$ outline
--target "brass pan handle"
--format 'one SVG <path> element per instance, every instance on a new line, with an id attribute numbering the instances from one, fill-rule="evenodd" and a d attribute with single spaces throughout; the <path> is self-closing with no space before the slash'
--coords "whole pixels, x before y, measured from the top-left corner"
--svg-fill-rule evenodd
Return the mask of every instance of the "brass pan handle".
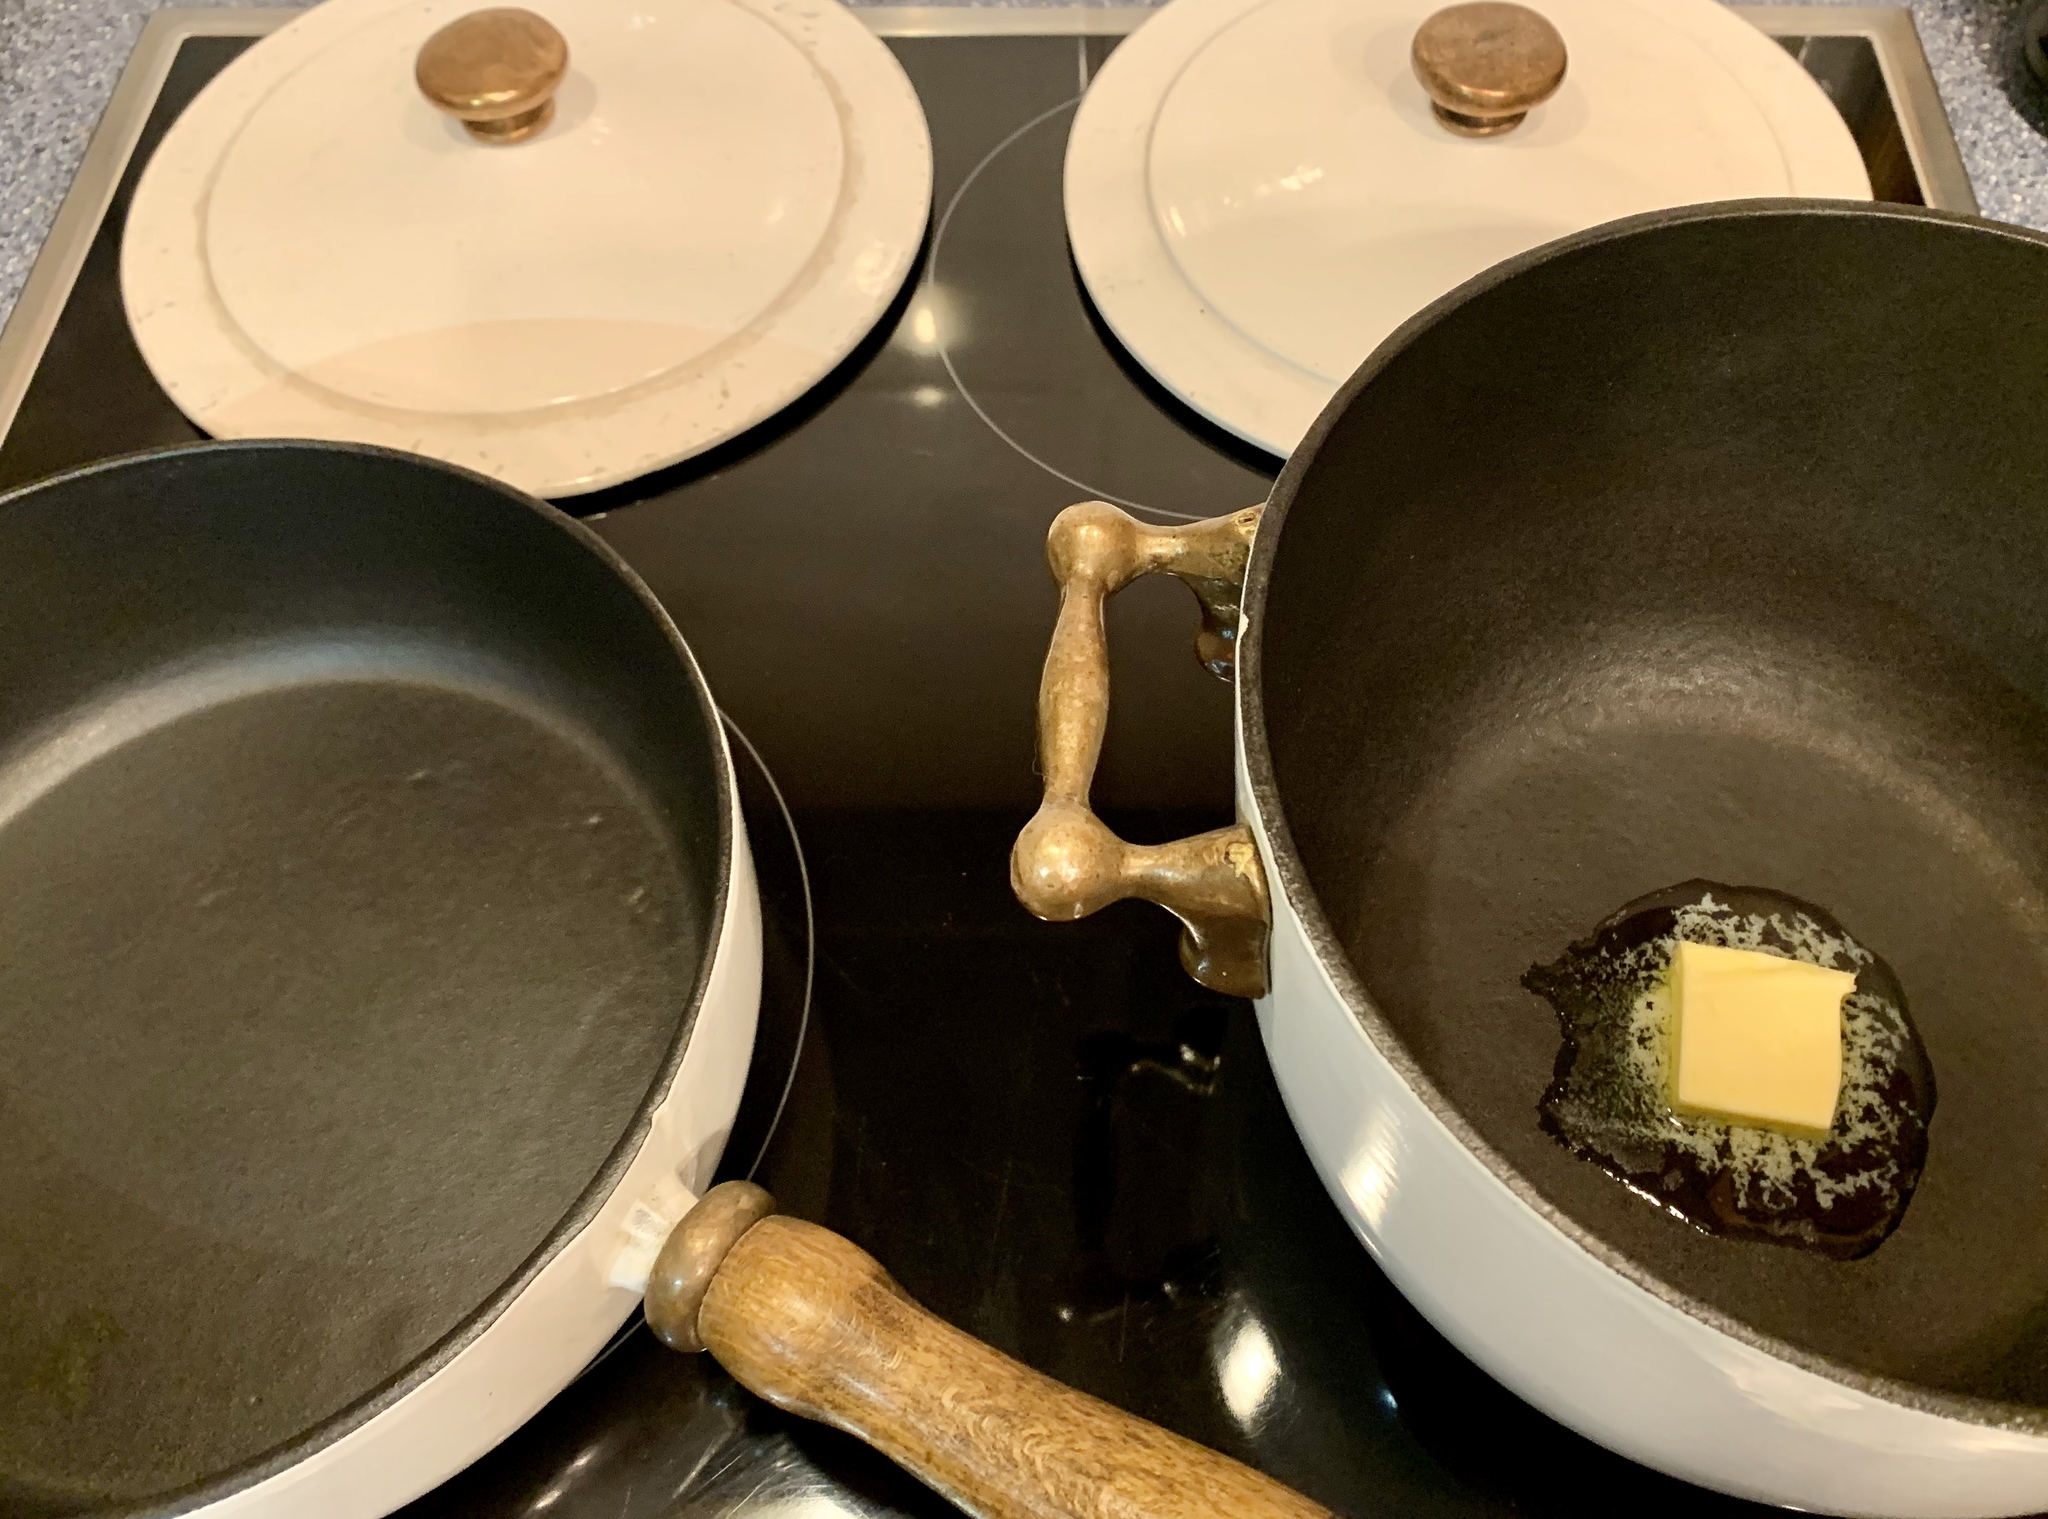
<path id="1" fill-rule="evenodd" d="M 1327 1510 L 1250 1468 L 1036 1372 L 943 1322 L 913 1302 L 870 1255 L 825 1228 L 774 1214 L 773 1198 L 753 1183 L 732 1182 L 713 1188 L 672 1232 L 657 1259 L 647 1290 L 646 1318 L 658 1337 L 677 1350 L 708 1350 L 740 1383 L 779 1408 L 844 1429 L 877 1449 L 969 1513 L 984 1519 L 1332 1519 Z"/>
<path id="2" fill-rule="evenodd" d="M 1108 718 L 1109 672 L 1104 606 L 1107 598 L 1143 574 L 1169 573 L 1188 583 L 1204 609 L 1196 652 L 1212 673 L 1231 679 L 1243 576 L 1262 507 L 1179 527 L 1152 527 L 1103 502 L 1086 502 L 1068 508 L 1055 519 L 1048 536 L 1047 558 L 1062 597 L 1038 698 L 1038 748 L 1045 793 L 1010 855 L 1012 888 L 1027 910 L 1048 921 L 1074 921 L 1128 896 L 1154 901 L 1182 920 L 1181 963 L 1199 983 L 1232 996 L 1264 995 L 1270 911 L 1266 883 L 1250 831 L 1243 823 L 1158 846 L 1134 845 L 1121 839 L 1095 816 L 1088 800 Z"/>

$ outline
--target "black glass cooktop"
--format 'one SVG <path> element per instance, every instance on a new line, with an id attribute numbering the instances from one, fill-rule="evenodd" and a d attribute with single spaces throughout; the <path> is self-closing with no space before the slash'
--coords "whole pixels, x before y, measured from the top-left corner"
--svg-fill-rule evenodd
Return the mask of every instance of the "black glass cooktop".
<path id="1" fill-rule="evenodd" d="M 920 270 L 876 335 L 823 387 L 789 413 L 712 455 L 596 498 L 571 501 L 633 563 L 675 615 L 745 744 L 743 783 L 770 923 L 762 1044 L 725 1170 L 757 1175 L 789 1210 L 851 1236 L 939 1315 L 1053 1375 L 1266 1469 L 1344 1514 L 1459 1515 L 1736 1512 L 1746 1508 L 1633 1467 L 1540 1416 L 1491 1382 L 1427 1326 L 1377 1271 L 1322 1190 L 1280 1104 L 1248 1005 L 1207 994 L 1180 974 L 1170 919 L 1134 902 L 1069 927 L 1035 923 L 1009 897 L 1005 852 L 1036 801 L 1032 727 L 1036 674 L 1055 611 L 1041 540 L 1059 508 L 1092 495 L 1168 516 L 1209 516 L 1262 500 L 1277 463 L 1221 438 L 1162 396 L 1105 337 L 1078 289 L 1060 221 L 1060 160 L 1077 96 L 1114 39 L 1001 36 L 892 39 L 928 110 L 936 156 L 936 207 Z M 949 1507 L 849 1438 L 765 1408 L 708 1361 L 672 1355 L 637 1328 L 504 1447 L 406 1511 L 410 1518 L 942 1515 Z M 1096 795 L 1114 826 L 1148 841 L 1226 821 L 1231 803 L 1228 696 L 1191 658 L 1193 605 L 1173 583 L 1152 579 L 1114 604 L 1115 708 Z M 114 271 L 132 164 L 0 455 L 0 486 L 98 457 L 197 436 L 152 383 L 126 333 Z M 197 37 L 183 44 L 136 161 L 180 108 L 247 40 Z"/>

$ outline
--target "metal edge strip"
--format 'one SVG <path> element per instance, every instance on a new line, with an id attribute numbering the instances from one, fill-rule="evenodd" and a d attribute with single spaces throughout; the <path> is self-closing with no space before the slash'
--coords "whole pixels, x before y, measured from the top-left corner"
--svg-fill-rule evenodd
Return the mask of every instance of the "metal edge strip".
<path id="1" fill-rule="evenodd" d="M 88 144 L 76 176 L 57 213 L 0 337 L 0 440 L 8 432 L 183 40 L 199 36 L 255 36 L 272 31 L 299 12 L 295 10 L 209 8 L 158 11 L 149 17 Z"/>
<path id="2" fill-rule="evenodd" d="M 1770 36 L 1862 36 L 1871 43 L 1923 196 L 1932 208 L 1976 215 L 1980 209 L 1910 10 L 1902 5 L 1735 5 L 1727 7 Z"/>
<path id="3" fill-rule="evenodd" d="M 1892 95 L 1905 142 L 1928 204 L 1934 208 L 1977 215 L 1980 207 L 1911 13 L 1903 8 L 1884 8 L 1874 15 L 1872 36 L 1888 92 Z"/>
<path id="4" fill-rule="evenodd" d="M 879 35 L 897 37 L 1005 36 L 1124 36 L 1134 30 L 1156 11 L 1158 5 L 978 5 L 944 4 L 940 5 L 853 5 L 854 13 Z"/>

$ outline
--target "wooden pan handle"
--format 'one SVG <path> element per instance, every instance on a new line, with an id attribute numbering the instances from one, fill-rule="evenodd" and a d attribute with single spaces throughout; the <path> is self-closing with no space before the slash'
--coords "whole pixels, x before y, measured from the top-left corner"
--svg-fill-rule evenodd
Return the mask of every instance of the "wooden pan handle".
<path id="1" fill-rule="evenodd" d="M 664 1341 L 681 1349 L 706 1348 L 740 1383 L 778 1407 L 843 1429 L 876 1448 L 978 1519 L 1330 1519 L 1328 1511 L 1240 1463 L 1051 1380 L 939 1320 L 909 1299 L 873 1258 L 829 1229 L 772 1214 L 772 1198 L 749 1182 L 714 1187 L 670 1236 L 656 1263 L 647 1294 L 647 1320 Z"/>

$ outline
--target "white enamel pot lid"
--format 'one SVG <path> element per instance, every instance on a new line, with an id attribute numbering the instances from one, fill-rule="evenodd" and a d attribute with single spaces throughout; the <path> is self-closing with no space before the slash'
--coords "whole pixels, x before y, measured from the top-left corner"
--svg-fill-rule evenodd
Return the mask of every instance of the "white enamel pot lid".
<path id="1" fill-rule="evenodd" d="M 931 146 L 917 96 L 888 48 L 836 0 L 535 0 L 568 43 L 570 63 L 545 130 L 513 146 L 480 144 L 420 96 L 412 71 L 421 44 L 476 0 L 330 0 L 252 47 L 211 82 L 166 137 L 139 182 L 122 246 L 122 290 L 132 330 L 151 371 L 189 418 L 218 437 L 300 436 L 388 445 L 468 466 L 541 496 L 600 489 L 688 457 L 742 432 L 809 391 L 874 328 L 913 264 L 930 208 Z"/>
<path id="2" fill-rule="evenodd" d="M 1065 215 L 1077 267 L 1107 325 L 1145 368 L 1178 398 L 1236 435 L 1279 455 L 1290 453 L 1344 379 L 1408 317 L 1490 265 L 1556 238 L 1625 216 L 1684 204 L 1771 196 L 1870 199 L 1868 177 L 1848 128 L 1818 86 L 1778 44 L 1712 0 L 1536 0 L 1565 39 L 1570 61 L 1562 88 L 1512 132 L 1486 139 L 1455 136 L 1438 123 L 1409 62 L 1411 40 L 1438 0 L 1175 0 L 1116 49 L 1079 107 L 1065 160 Z"/>

